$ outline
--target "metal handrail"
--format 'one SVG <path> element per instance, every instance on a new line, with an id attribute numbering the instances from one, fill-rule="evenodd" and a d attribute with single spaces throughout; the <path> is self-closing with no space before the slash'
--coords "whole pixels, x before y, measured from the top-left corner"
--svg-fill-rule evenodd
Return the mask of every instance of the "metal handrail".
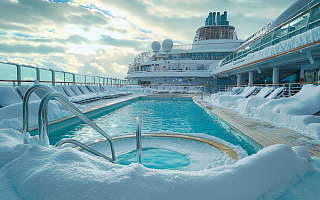
<path id="1" fill-rule="evenodd" d="M 28 137 L 29 139 L 29 133 L 28 135 L 29 130 L 28 123 L 28 110 L 29 112 L 28 105 L 29 99 L 32 93 L 37 90 L 42 90 L 48 92 L 53 92 L 55 91 L 51 88 L 47 86 L 43 85 L 35 85 L 31 87 L 26 91 L 26 92 L 23 98 L 23 128 L 24 140 L 24 144 L 28 144 L 29 142 Z"/>
<path id="2" fill-rule="evenodd" d="M 116 159 L 114 148 L 114 146 L 112 140 L 107 133 L 106 133 L 86 116 L 76 107 L 67 99 L 61 94 L 57 92 L 52 92 L 45 95 L 42 100 L 39 107 L 38 120 L 39 128 L 38 128 L 40 144 L 45 145 L 44 140 L 49 138 L 48 137 L 48 118 L 47 120 L 48 104 L 49 100 L 54 99 L 58 101 L 82 120 L 98 132 L 108 140 L 110 144 L 112 155 L 112 159 L 115 163 Z"/>
<path id="3" fill-rule="evenodd" d="M 62 145 L 67 143 L 71 143 L 78 146 L 87 151 L 99 157 L 101 157 L 109 161 L 114 163 L 116 161 L 114 161 L 107 156 L 101 153 L 86 145 L 76 140 L 68 138 L 65 138 L 59 141 L 59 142 L 55 144 L 55 147 L 60 147 Z"/>
<path id="4" fill-rule="evenodd" d="M 136 117 L 136 149 L 137 153 L 136 158 L 136 162 L 142 164 L 142 153 L 141 136 L 141 122 L 139 117 Z"/>

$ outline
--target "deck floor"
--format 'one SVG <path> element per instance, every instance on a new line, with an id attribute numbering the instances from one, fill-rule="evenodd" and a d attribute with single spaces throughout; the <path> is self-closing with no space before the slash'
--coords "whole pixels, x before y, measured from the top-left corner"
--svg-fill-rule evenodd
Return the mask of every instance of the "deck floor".
<path id="1" fill-rule="evenodd" d="M 201 100 L 197 97 L 194 97 L 194 100 L 211 111 L 213 113 L 228 123 L 234 128 L 240 131 L 264 147 L 267 147 L 276 144 L 284 144 L 288 145 L 292 147 L 297 146 L 302 146 L 308 149 L 313 156 L 320 157 L 320 146 L 317 141 L 313 139 L 297 133 L 291 130 L 285 128 L 277 127 L 269 123 L 261 121 L 248 118 L 241 116 L 238 112 L 228 109 L 219 107 L 215 107 Z"/>

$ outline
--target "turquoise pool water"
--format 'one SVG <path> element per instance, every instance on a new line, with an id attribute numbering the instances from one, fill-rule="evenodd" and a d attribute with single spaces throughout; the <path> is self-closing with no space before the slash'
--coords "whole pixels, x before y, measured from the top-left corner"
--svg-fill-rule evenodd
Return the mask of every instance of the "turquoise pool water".
<path id="1" fill-rule="evenodd" d="M 220 138 L 235 145 L 240 146 L 247 151 L 249 155 L 256 153 L 258 150 L 237 134 L 233 134 L 229 127 L 225 125 L 217 118 L 196 104 L 192 101 L 177 101 L 155 100 L 137 100 L 139 101 L 134 101 L 120 108 L 112 109 L 92 120 L 107 133 L 113 135 L 117 135 L 120 133 L 135 133 L 135 117 L 141 117 L 141 126 L 142 132 L 147 131 L 153 132 L 162 131 L 169 131 L 185 133 L 203 133 Z M 101 135 L 85 124 L 81 124 L 63 131 L 64 134 L 49 136 L 51 145 L 63 138 L 73 138 L 81 140 L 82 139 L 99 136 Z"/>
<path id="2" fill-rule="evenodd" d="M 146 167 L 156 169 L 168 169 L 175 170 L 189 165 L 190 164 L 190 160 L 184 155 L 183 155 L 178 152 L 167 149 L 159 148 L 143 148 L 142 151 L 142 164 Z M 117 157 L 118 163 L 124 165 L 128 165 L 132 163 L 136 163 L 136 150 L 131 151 L 131 152 L 121 155 Z"/>

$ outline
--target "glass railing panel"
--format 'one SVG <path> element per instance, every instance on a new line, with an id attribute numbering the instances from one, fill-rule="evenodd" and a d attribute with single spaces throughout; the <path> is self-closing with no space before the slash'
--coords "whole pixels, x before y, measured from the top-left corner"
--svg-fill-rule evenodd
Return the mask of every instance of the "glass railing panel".
<path id="1" fill-rule="evenodd" d="M 287 35 L 288 31 L 288 24 L 287 24 L 284 26 L 280 27 L 275 30 L 273 35 L 273 39 L 276 39 L 284 36 Z"/>
<path id="2" fill-rule="evenodd" d="M 65 73 L 65 82 L 73 82 L 73 74 L 67 73 Z"/>
<path id="3" fill-rule="evenodd" d="M 258 40 L 253 43 L 253 49 L 254 49 L 260 46 L 261 42 L 261 39 Z"/>
<path id="4" fill-rule="evenodd" d="M 317 6 L 313 8 L 312 10 L 311 8 L 311 13 L 310 22 L 313 22 L 319 19 L 320 17 L 320 5 Z"/>
<path id="5" fill-rule="evenodd" d="M 99 83 L 99 77 L 94 77 L 95 82 L 93 83 L 97 83 L 95 84 Z"/>
<path id="6" fill-rule="evenodd" d="M 279 38 L 272 41 L 272 45 L 278 44 L 279 43 L 287 39 L 286 36 L 281 37 L 283 38 Z"/>
<path id="7" fill-rule="evenodd" d="M 99 80 L 99 84 L 103 84 L 104 82 L 104 78 L 100 77 Z"/>
<path id="8" fill-rule="evenodd" d="M 22 67 L 21 65 L 21 80 L 28 81 L 33 81 L 37 79 L 36 69 L 34 68 L 26 67 Z M 20 84 L 27 85 L 31 85 L 34 83 L 28 82 L 24 83 L 22 83 Z"/>
<path id="9" fill-rule="evenodd" d="M 86 76 L 86 82 L 89 83 L 94 83 L 94 77 L 90 76 Z"/>
<path id="10" fill-rule="evenodd" d="M 46 70 L 40 69 L 40 80 L 43 81 L 52 81 L 52 71 L 48 70 Z M 52 83 L 49 83 L 43 82 L 40 84 L 48 85 L 52 85 Z"/>
<path id="11" fill-rule="evenodd" d="M 290 23 L 289 32 L 291 32 L 299 29 L 307 25 L 310 14 L 309 12 L 299 17 L 291 22 Z"/>
<path id="12" fill-rule="evenodd" d="M 289 39 L 290 38 L 296 35 L 300 34 L 300 30 L 296 30 L 298 31 L 291 32 L 289 35 Z"/>
<path id="13" fill-rule="evenodd" d="M 316 21 L 318 22 L 315 22 L 311 24 L 309 24 L 309 29 L 312 29 L 320 26 L 320 21 Z"/>
<path id="14" fill-rule="evenodd" d="M 260 50 L 261 50 L 267 47 L 271 46 L 272 42 L 269 42 L 269 43 L 262 45 L 261 44 Z"/>
<path id="15" fill-rule="evenodd" d="M 0 63 L 0 69 L 1 71 L 0 76 L 0 80 L 16 80 L 17 78 L 17 67 L 14 65 L 4 64 Z M 0 85 L 3 86 L 11 86 L 14 84 L 11 82 L 0 82 Z"/>
<path id="16" fill-rule="evenodd" d="M 64 73 L 62 72 L 55 72 L 55 80 L 56 82 L 60 82 L 64 82 Z M 59 83 L 61 84 L 57 83 L 59 84 L 57 85 L 63 84 L 64 83 Z"/>
<path id="17" fill-rule="evenodd" d="M 85 76 L 83 75 L 76 74 L 75 77 L 75 82 L 80 83 L 85 83 Z"/>
<path id="18" fill-rule="evenodd" d="M 263 45 L 271 41 L 272 37 L 271 38 L 272 34 L 272 33 L 269 34 L 264 36 L 261 40 L 261 44 Z"/>

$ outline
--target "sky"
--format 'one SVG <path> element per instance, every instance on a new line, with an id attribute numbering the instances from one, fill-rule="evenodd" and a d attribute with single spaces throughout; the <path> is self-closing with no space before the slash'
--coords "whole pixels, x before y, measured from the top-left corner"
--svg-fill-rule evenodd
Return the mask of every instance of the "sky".
<path id="1" fill-rule="evenodd" d="M 296 0 L 0 0 L 0 61 L 29 65 L 37 67 L 66 71 L 73 73 L 123 79 L 127 73 L 128 65 L 133 62 L 136 55 L 142 52 L 152 52 L 151 43 L 156 40 L 161 43 L 165 39 L 171 39 L 175 45 L 191 44 L 197 29 L 204 25 L 208 12 L 219 12 L 228 11 L 228 18 L 230 25 L 235 26 L 239 39 L 245 39 L 273 20 Z"/>

